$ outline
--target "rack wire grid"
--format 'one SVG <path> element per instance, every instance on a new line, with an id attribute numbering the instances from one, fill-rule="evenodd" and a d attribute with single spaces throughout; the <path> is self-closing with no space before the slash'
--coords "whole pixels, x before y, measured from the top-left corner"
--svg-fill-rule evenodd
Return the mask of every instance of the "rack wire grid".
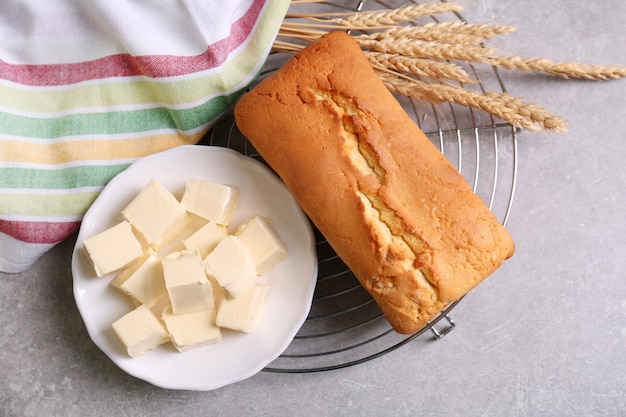
<path id="1" fill-rule="evenodd" d="M 432 340 L 440 339 L 453 330 L 456 324 L 449 314 L 461 300 L 452 303 L 420 330 L 410 335 L 400 335 L 393 330 L 372 298 L 362 287 L 351 272 L 336 254 L 319 231 L 314 228 L 319 269 L 311 310 L 305 322 L 287 349 L 263 370 L 269 372 L 300 373 L 334 370 L 364 363 L 400 348 L 418 337 L 430 334 Z M 402 96 L 396 96 L 406 111 L 463 176 L 505 226 L 509 218 L 514 198 L 518 166 L 516 130 L 510 124 L 499 122 L 489 115 L 472 109 L 451 104 L 436 106 Z M 201 144 L 228 147 L 264 162 L 254 148 L 238 130 L 231 110 L 222 116 Z M 466 69 L 473 75 L 477 82 L 475 87 L 483 91 L 506 91 L 503 81 L 496 68 L 480 69 L 469 64 Z M 317 9 L 361 11 L 371 7 L 375 9 L 400 7 L 408 2 L 353 2 L 316 3 Z M 274 52 L 269 57 L 259 80 L 277 70 L 290 56 Z M 452 19 L 466 21 L 459 13 L 450 14 Z M 447 18 L 438 16 L 427 18 L 436 21 Z"/>

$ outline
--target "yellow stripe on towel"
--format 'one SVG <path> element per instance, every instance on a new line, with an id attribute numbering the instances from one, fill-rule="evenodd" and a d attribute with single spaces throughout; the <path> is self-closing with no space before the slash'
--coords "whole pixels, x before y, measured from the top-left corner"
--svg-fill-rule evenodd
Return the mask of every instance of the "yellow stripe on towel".
<path id="1" fill-rule="evenodd" d="M 181 145 L 196 144 L 206 132 L 202 131 L 197 133 L 183 136 L 179 134 L 154 134 L 133 138 L 109 140 L 104 138 L 98 139 L 73 140 L 51 143 L 0 139 L 0 162 L 37 164 L 42 165 L 65 164 L 80 161 L 109 160 L 124 160 L 135 159 Z"/>

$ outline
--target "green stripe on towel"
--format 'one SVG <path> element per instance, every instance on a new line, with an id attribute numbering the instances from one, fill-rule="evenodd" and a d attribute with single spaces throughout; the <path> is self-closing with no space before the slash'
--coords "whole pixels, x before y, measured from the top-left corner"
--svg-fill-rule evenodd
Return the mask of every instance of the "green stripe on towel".
<path id="1" fill-rule="evenodd" d="M 82 187 L 97 187 L 107 183 L 118 173 L 127 168 L 129 164 L 96 165 L 87 165 L 53 169 L 31 168 L 0 167 L 0 189 L 21 188 L 44 189 L 70 189 Z"/>
<path id="2" fill-rule="evenodd" d="M 217 97 L 199 106 L 182 110 L 177 110 L 162 108 L 145 109 L 132 111 L 117 111 L 66 115 L 53 118 L 35 118 L 16 115 L 0 112 L 0 124 L 3 128 L 3 135 L 38 138 L 42 139 L 81 135 L 106 135 L 133 133 L 162 130 L 175 128 L 182 132 L 191 131 L 204 125 L 209 121 L 217 117 L 237 99 L 242 92 L 238 91 L 230 95 Z"/>
<path id="3" fill-rule="evenodd" d="M 14 193 L 0 192 L 0 214 L 10 214 L 15 217 L 24 216 L 29 216 L 53 219 L 59 217 L 82 216 L 87 208 L 90 206 L 99 194 L 98 190 L 83 192 L 59 194 L 44 194 Z"/>

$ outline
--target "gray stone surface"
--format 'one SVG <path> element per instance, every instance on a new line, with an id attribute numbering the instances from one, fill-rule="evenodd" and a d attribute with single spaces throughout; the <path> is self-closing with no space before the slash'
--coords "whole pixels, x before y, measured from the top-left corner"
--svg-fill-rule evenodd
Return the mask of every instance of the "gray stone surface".
<path id="1" fill-rule="evenodd" d="M 626 80 L 607 82 L 567 81 L 503 72 L 508 91 L 541 104 L 569 120 L 569 133 L 563 134 L 521 132 L 519 139 L 519 175 L 515 205 L 508 226 L 517 243 L 517 255 L 492 277 L 465 298 L 452 314 L 459 325 L 440 342 L 418 339 L 396 351 L 366 364 L 331 372 L 289 375 L 262 372 L 248 380 L 210 392 L 167 391 L 124 374 L 90 341 L 73 299 L 70 265 L 72 238 L 56 247 L 27 272 L 14 275 L 0 274 L 0 416 L 138 416 L 263 415 L 341 416 L 421 415 L 430 416 L 626 416 L 626 276 L 624 258 L 626 251 L 626 109 L 625 104 Z M 533 0 L 462 0 L 465 18 L 474 23 L 507 23 L 517 25 L 518 31 L 499 40 L 504 50 L 521 55 L 610 64 L 626 64 L 626 2 L 620 0 L 573 2 Z"/>

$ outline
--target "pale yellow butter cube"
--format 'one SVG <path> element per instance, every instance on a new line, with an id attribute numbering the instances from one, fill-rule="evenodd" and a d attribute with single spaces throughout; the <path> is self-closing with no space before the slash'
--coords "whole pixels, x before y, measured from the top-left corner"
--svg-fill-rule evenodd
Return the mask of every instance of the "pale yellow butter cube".
<path id="1" fill-rule="evenodd" d="M 83 248 L 92 262 L 97 276 L 100 277 L 123 268 L 142 256 L 143 252 L 141 244 L 133 232 L 130 223 L 123 221 L 116 225 L 87 239 L 83 243 Z"/>
<path id="2" fill-rule="evenodd" d="M 216 318 L 216 324 L 221 327 L 243 332 L 249 333 L 257 329 L 262 319 L 265 307 L 266 298 L 269 291 L 269 286 L 265 284 L 256 283 L 239 297 L 235 299 L 229 298 L 224 298 L 221 303 Z"/>
<path id="3" fill-rule="evenodd" d="M 161 244 L 160 240 L 169 230 L 177 225 L 186 212 L 184 208 L 178 201 L 165 187 L 155 180 L 151 180 L 122 211 L 123 218 L 129 222 L 143 237 L 148 245 L 157 245 Z"/>
<path id="4" fill-rule="evenodd" d="M 169 296 L 166 291 L 162 296 L 153 302 L 149 304 L 145 304 L 151 311 L 162 323 L 164 326 L 164 322 L 162 320 L 162 314 L 165 308 L 172 306 L 169 300 Z M 135 300 L 136 306 L 142 305 Z"/>
<path id="5" fill-rule="evenodd" d="M 226 230 L 223 226 L 211 221 L 210 221 L 182 242 L 186 249 L 199 249 L 202 258 L 205 258 L 227 234 Z"/>
<path id="6" fill-rule="evenodd" d="M 179 314 L 174 314 L 169 306 L 163 312 L 162 318 L 165 323 L 171 341 L 175 348 L 180 352 L 184 352 L 190 349 L 219 342 L 221 339 L 221 331 L 219 327 L 215 325 L 215 310 L 211 308 L 194 312 Z"/>
<path id="7" fill-rule="evenodd" d="M 187 181 L 181 203 L 186 210 L 206 219 L 222 225 L 229 225 L 232 219 L 239 201 L 239 190 L 235 187 L 212 182 L 207 180 L 197 179 Z"/>
<path id="8" fill-rule="evenodd" d="M 152 305 L 158 301 L 166 292 L 165 282 L 163 276 L 163 272 L 160 258 L 150 249 L 138 264 L 130 266 L 119 274 L 115 279 L 111 281 L 111 285 L 117 288 L 137 301 L 142 304 Z"/>
<path id="9" fill-rule="evenodd" d="M 186 249 L 183 243 L 184 240 L 188 238 L 207 223 L 207 220 L 188 212 L 180 218 L 185 220 L 178 221 L 160 240 L 161 244 L 153 246 L 159 256 L 163 257 L 171 253 L 180 251 Z"/>
<path id="10" fill-rule="evenodd" d="M 220 286 L 224 288 L 229 296 L 236 298 L 247 290 L 254 284 L 256 277 L 256 268 L 250 252 L 247 247 L 243 244 L 239 238 L 233 235 L 229 235 L 220 241 L 213 251 L 205 258 L 204 263 L 206 274 L 214 278 Z"/>
<path id="11" fill-rule="evenodd" d="M 212 286 L 204 271 L 202 259 L 198 250 L 184 250 L 170 254 L 163 258 L 162 262 L 165 284 L 169 297 L 173 313 L 178 314 L 187 313 L 202 310 L 213 307 L 213 301 Z"/>
<path id="12" fill-rule="evenodd" d="M 169 340 L 167 333 L 160 322 L 146 305 L 141 305 L 117 320 L 112 324 L 112 328 L 125 347 L 129 356 L 136 357 L 149 350 L 153 349 Z"/>
<path id="13" fill-rule="evenodd" d="M 272 269 L 278 263 L 286 259 L 288 255 L 287 248 L 285 244 L 267 218 L 259 216 L 252 216 L 238 228 L 236 234 L 249 249 L 256 266 L 258 275 L 263 275 Z"/>
<path id="14" fill-rule="evenodd" d="M 192 215 L 186 212 L 176 220 L 172 226 L 155 241 L 149 246 L 152 248 L 159 254 L 166 254 L 183 249 L 182 244 L 182 240 L 187 232 L 193 227 L 194 220 Z"/>

